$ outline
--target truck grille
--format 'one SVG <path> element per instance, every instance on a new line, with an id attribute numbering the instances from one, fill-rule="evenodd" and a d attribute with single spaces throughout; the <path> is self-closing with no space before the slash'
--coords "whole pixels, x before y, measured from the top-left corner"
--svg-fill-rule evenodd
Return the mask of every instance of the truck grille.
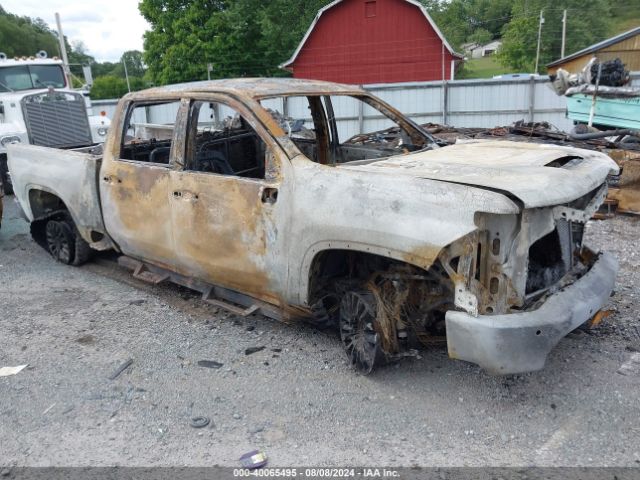
<path id="1" fill-rule="evenodd" d="M 80 93 L 64 92 L 53 91 L 25 96 L 21 102 L 26 126 L 30 143 L 35 145 L 59 148 L 69 148 L 90 145 L 92 141 L 91 132 L 87 116 L 84 98 Z"/>

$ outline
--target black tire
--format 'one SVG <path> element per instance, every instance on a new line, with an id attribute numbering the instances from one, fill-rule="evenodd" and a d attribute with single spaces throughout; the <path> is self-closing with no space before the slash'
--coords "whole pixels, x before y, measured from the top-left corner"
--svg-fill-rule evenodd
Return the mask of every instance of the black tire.
<path id="1" fill-rule="evenodd" d="M 10 195 L 14 194 L 13 186 L 8 171 L 7 159 L 6 154 L 2 154 L 4 155 L 0 155 L 0 182 L 6 195 Z"/>
<path id="2" fill-rule="evenodd" d="M 77 266 L 82 264 L 89 260 L 93 252 L 87 242 L 82 238 L 73 222 L 69 216 L 66 215 L 61 217 L 48 220 L 45 226 L 45 238 L 47 250 L 58 261 L 64 264 Z"/>
<path id="3" fill-rule="evenodd" d="M 92 250 L 88 243 L 83 239 L 77 230 L 74 224 L 75 248 L 75 255 L 73 263 L 74 266 L 78 266 L 83 264 L 90 260 L 93 255 L 94 250 Z"/>
<path id="4" fill-rule="evenodd" d="M 375 367 L 385 361 L 385 356 L 382 349 L 379 334 L 375 331 L 376 313 L 376 302 L 372 293 L 367 290 L 346 291 L 340 303 L 340 317 L 339 322 L 341 339 L 351 364 L 356 370 L 365 375 L 371 373 Z"/>

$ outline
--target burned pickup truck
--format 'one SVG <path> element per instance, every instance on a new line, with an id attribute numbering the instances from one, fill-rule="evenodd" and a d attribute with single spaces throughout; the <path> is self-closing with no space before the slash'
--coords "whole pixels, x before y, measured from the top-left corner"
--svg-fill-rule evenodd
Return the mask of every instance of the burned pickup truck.
<path id="1" fill-rule="evenodd" d="M 18 198 L 36 240 L 62 263 L 79 265 L 95 250 L 115 249 L 137 278 L 155 283 L 171 281 L 203 293 L 203 300 L 242 315 L 261 314 L 285 321 L 308 321 L 337 328 L 352 365 L 366 374 L 378 364 L 446 336 L 450 357 L 477 363 L 491 373 L 508 374 L 541 369 L 550 350 L 568 333 L 597 314 L 612 290 L 618 264 L 610 254 L 594 252 L 583 245 L 584 226 L 606 196 L 606 177 L 619 167 L 599 152 L 547 145 L 475 140 L 442 148 L 433 136 L 393 108 L 360 88 L 329 83 L 283 79 L 243 79 L 182 84 L 129 94 L 120 101 L 103 152 L 97 147 L 71 151 L 24 145 L 9 145 L 9 164 Z M 382 133 L 362 137 L 357 125 L 363 111 L 382 132 L 396 126 L 401 134 L 388 138 Z M 288 112 L 296 109 L 309 115 L 290 122 Z M 338 125 L 337 116 L 348 119 Z"/>

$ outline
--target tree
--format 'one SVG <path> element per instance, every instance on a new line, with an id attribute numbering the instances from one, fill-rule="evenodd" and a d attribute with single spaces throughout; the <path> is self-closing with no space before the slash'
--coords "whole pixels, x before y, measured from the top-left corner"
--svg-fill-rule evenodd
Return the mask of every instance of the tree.
<path id="1" fill-rule="evenodd" d="M 587 9 L 582 0 L 515 0 L 513 4 L 512 19 L 504 28 L 503 43 L 498 54 L 499 60 L 504 64 L 522 71 L 533 72 L 535 63 L 540 10 L 546 20 L 542 27 L 539 72 L 545 71 L 546 64 L 560 57 L 562 34 L 562 14 L 564 9 L 568 10 L 566 45 L 566 53 L 575 52 L 607 37 L 610 25 L 608 21 L 610 10 L 607 0 L 591 0 Z"/>
<path id="2" fill-rule="evenodd" d="M 91 98 L 96 100 L 101 99 L 112 99 L 119 98 L 128 93 L 128 87 L 125 79 L 113 76 L 102 76 L 96 78 L 91 89 Z M 147 86 L 142 78 L 130 77 L 130 81 L 131 91 L 141 90 Z"/>
<path id="3" fill-rule="evenodd" d="M 140 11 L 151 26 L 151 30 L 145 33 L 145 44 L 144 61 L 148 66 L 150 77 L 158 83 L 170 83 L 207 78 L 207 65 L 212 64 L 212 78 L 267 75 L 287 75 L 277 67 L 292 53 L 317 12 L 329 0 L 274 0 L 267 2 L 257 2 L 253 0 L 200 0 L 189 2 L 177 0 L 142 0 L 139 5 Z"/>
<path id="4" fill-rule="evenodd" d="M 473 32 L 471 35 L 475 35 L 479 31 L 484 31 L 489 32 L 491 36 L 490 40 L 498 38 L 501 36 L 503 26 L 511 20 L 511 15 L 513 0 L 470 0 L 468 5 L 467 14 Z"/>
<path id="5" fill-rule="evenodd" d="M 483 28 L 476 29 L 472 34 L 467 37 L 468 42 L 474 42 L 480 45 L 483 45 L 490 42 L 493 38 L 492 33 L 487 30 Z"/>
<path id="6" fill-rule="evenodd" d="M 289 75 L 289 73 L 277 67 L 291 56 L 303 38 L 318 11 L 328 3 L 326 0 L 272 0 L 266 3 L 261 11 L 260 22 L 263 33 L 260 46 L 266 60 L 271 67 L 268 73 L 277 76 Z"/>
<path id="7" fill-rule="evenodd" d="M 502 27 L 510 21 L 512 0 L 421 0 L 423 4 L 445 37 L 453 48 L 459 48 L 464 42 L 476 41 L 480 43 L 485 43 L 500 36 Z"/>
<path id="8" fill-rule="evenodd" d="M 21 56 L 34 56 L 39 50 L 45 50 L 51 56 L 58 55 L 58 50 L 57 38 L 42 19 L 32 19 L 28 17 L 22 17 L 8 13 L 3 8 L 0 12 L 0 43 L 2 50 L 8 57 Z"/>
<path id="9" fill-rule="evenodd" d="M 469 12 L 470 1 L 466 0 L 451 0 L 450 2 L 440 1 L 427 1 L 425 5 L 431 16 L 449 43 L 454 49 L 458 49 L 467 39 L 473 32 L 473 28 Z"/>
<path id="10" fill-rule="evenodd" d="M 149 67 L 150 76 L 160 83 L 171 83 L 187 80 L 206 78 L 206 63 L 212 59 L 218 40 L 216 33 L 222 29 L 219 14 L 225 7 L 225 2 L 221 0 L 200 0 L 193 2 L 182 2 L 178 0 L 142 0 L 139 5 L 140 12 L 152 27 L 144 36 L 144 59 Z"/>
<path id="11" fill-rule="evenodd" d="M 84 79 L 83 66 L 91 65 L 95 63 L 94 57 L 88 54 L 86 45 L 81 41 L 72 41 L 70 45 L 67 42 L 67 51 L 71 74 L 77 78 Z"/>
<path id="12" fill-rule="evenodd" d="M 137 77 L 141 78 L 145 75 L 146 69 L 143 59 L 143 53 L 137 50 L 131 50 L 123 53 L 119 62 L 111 65 L 113 66 L 109 73 L 111 75 L 125 78 L 124 62 L 126 62 L 127 72 L 130 77 Z"/>

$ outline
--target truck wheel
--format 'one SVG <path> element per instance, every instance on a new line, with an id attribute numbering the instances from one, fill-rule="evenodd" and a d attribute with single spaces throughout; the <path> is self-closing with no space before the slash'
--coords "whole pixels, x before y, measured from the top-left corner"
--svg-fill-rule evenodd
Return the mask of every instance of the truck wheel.
<path id="1" fill-rule="evenodd" d="M 74 224 L 75 248 L 75 254 L 74 261 L 71 263 L 75 266 L 81 265 L 85 263 L 92 257 L 94 250 L 92 250 L 88 243 L 82 238 L 77 230 Z"/>
<path id="2" fill-rule="evenodd" d="M 75 241 L 71 230 L 67 222 L 58 220 L 49 220 L 46 225 L 45 230 L 47 248 L 51 255 L 58 261 L 64 264 L 71 264 L 75 255 Z"/>
<path id="3" fill-rule="evenodd" d="M 372 293 L 367 290 L 347 291 L 340 302 L 340 314 L 339 323 L 341 339 L 352 366 L 361 373 L 365 375 L 371 373 L 375 366 L 383 361 L 384 357 L 379 336 L 374 327 L 376 320 L 376 302 Z"/>
<path id="4" fill-rule="evenodd" d="M 10 195 L 14 194 L 13 186 L 11 182 L 10 176 L 8 172 L 7 159 L 5 154 L 0 157 L 0 185 L 1 183 L 5 194 Z"/>
<path id="5" fill-rule="evenodd" d="M 88 244 L 80 235 L 72 220 L 68 217 L 64 218 L 52 219 L 47 222 L 45 229 L 45 234 L 47 249 L 55 259 L 64 264 L 77 266 L 86 262 L 91 256 L 93 252 Z"/>

